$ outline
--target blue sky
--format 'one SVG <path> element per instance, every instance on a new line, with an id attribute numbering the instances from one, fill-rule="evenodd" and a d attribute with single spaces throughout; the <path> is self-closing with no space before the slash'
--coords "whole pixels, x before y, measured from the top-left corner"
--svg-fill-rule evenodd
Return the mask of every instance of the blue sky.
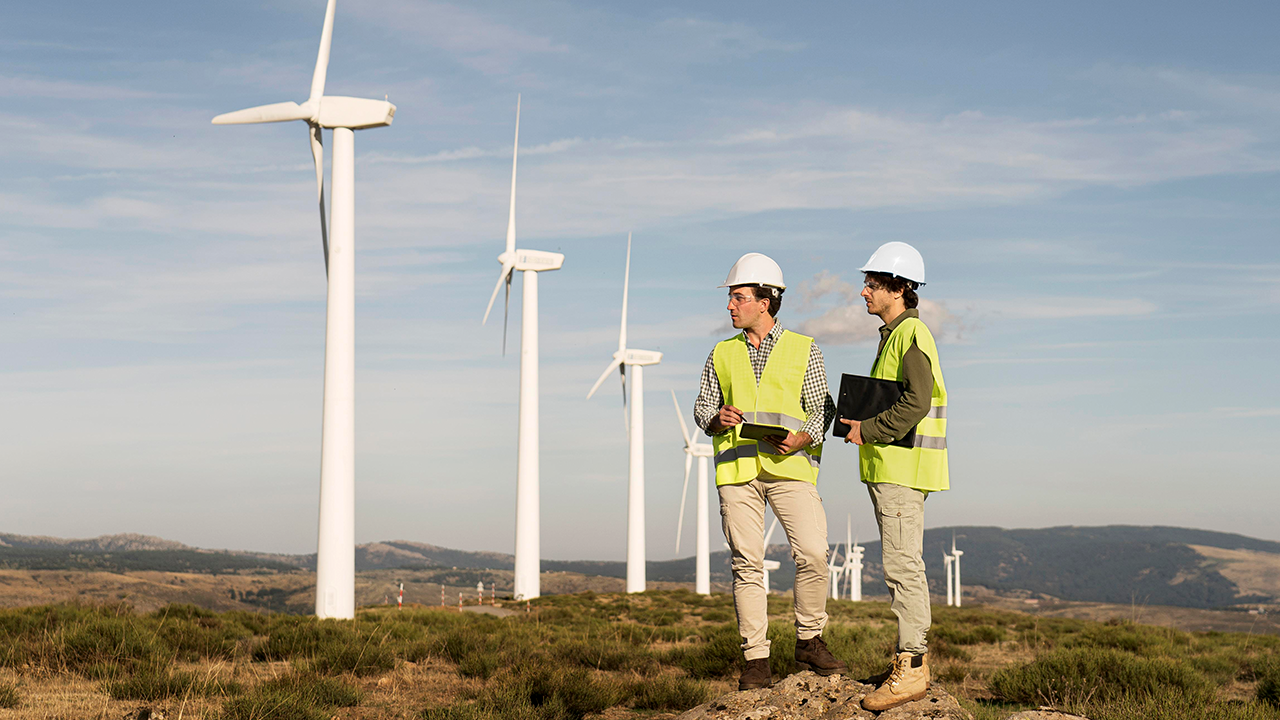
<path id="1" fill-rule="evenodd" d="M 689 413 L 703 360 L 727 326 L 721 282 L 731 262 L 748 250 L 774 255 L 791 285 L 779 320 L 818 337 L 832 381 L 870 367 L 876 326 L 854 297 L 860 264 L 883 241 L 912 242 L 928 262 L 925 315 L 939 338 L 950 398 L 951 491 L 929 499 L 927 523 L 1024 527 L 1121 523 L 1195 526 L 1278 540 L 1280 388 L 1275 372 L 1280 314 L 1280 136 L 1275 4 L 939 4 L 607 3 L 339 1 L 327 93 L 389 98 L 399 106 L 393 127 L 357 133 L 358 540 L 409 539 L 465 549 L 512 550 L 518 353 L 501 354 L 501 322 L 479 326 L 503 244 L 515 94 L 523 93 L 517 232 L 519 246 L 566 253 L 564 269 L 541 278 L 543 547 L 546 558 L 623 558 L 627 449 L 616 385 L 583 399 L 615 347 L 626 232 L 635 232 L 630 335 L 635 346 L 665 352 L 664 363 L 646 373 L 649 557 L 672 558 L 683 461 L 670 389 Z M 304 552 L 315 549 L 325 281 L 304 125 L 212 127 L 219 112 L 306 97 L 323 15 L 323 0 L 211 3 L 6 3 L 0 15 L 0 390 L 1 530 L 65 536 L 142 531 L 202 546 Z M 819 484 L 834 531 L 850 516 L 864 538 L 875 530 L 850 447 L 829 446 Z M 519 287 L 513 288 L 511 348 L 518 347 Z"/>

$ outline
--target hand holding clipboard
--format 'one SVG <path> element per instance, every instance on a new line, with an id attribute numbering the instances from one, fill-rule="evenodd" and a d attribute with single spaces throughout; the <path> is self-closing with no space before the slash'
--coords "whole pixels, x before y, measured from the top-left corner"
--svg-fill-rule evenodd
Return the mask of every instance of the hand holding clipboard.
<path id="1" fill-rule="evenodd" d="M 887 410 L 899 400 L 905 390 L 905 385 L 901 382 L 847 374 L 842 374 L 837 410 L 836 420 L 832 427 L 832 433 L 834 437 L 846 438 L 852 426 L 844 420 L 864 421 Z M 906 435 L 887 444 L 909 448 L 914 446 L 915 428 L 912 428 Z"/>

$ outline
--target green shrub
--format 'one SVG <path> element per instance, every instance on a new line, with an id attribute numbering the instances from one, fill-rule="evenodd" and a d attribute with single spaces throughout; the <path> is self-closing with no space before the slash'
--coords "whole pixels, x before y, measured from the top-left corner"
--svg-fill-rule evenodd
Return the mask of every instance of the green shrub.
<path id="1" fill-rule="evenodd" d="M 586 669 L 560 666 L 542 662 L 518 664 L 495 676 L 481 689 L 464 696 L 451 706 L 426 708 L 420 716 L 426 720 L 506 720 L 511 717 L 526 720 L 580 720 L 588 714 L 597 713 L 626 701 L 632 690 L 615 679 L 593 677 Z"/>
<path id="2" fill-rule="evenodd" d="M 1006 633 L 1003 627 L 987 625 L 982 625 L 959 628 L 950 625 L 934 626 L 929 633 L 931 639 L 940 640 L 955 645 L 993 644 L 1005 640 Z"/>
<path id="3" fill-rule="evenodd" d="M 1257 671 L 1258 679 L 1256 690 L 1256 697 L 1259 702 L 1280 710 L 1280 661 L 1272 660 Z"/>
<path id="4" fill-rule="evenodd" d="M 196 683 L 195 675 L 185 672 L 173 672 L 167 666 L 143 665 L 119 679 L 106 682 L 104 688 L 111 697 L 120 700 L 156 701 L 186 695 L 192 692 Z"/>
<path id="5" fill-rule="evenodd" d="M 685 711 L 707 701 L 711 694 L 708 686 L 703 682 L 681 677 L 661 676 L 637 683 L 632 691 L 634 707 L 639 709 Z"/>
<path id="6" fill-rule="evenodd" d="M 1166 658 L 1140 658 L 1128 653 L 1106 648 L 1071 648 L 1052 651 L 1025 665 L 1002 669 L 994 673 L 989 684 L 991 691 L 996 697 L 1015 702 L 1073 706 L 1086 702 L 1104 703 L 1124 698 L 1161 696 L 1177 694 L 1202 704 L 1212 701 L 1214 690 L 1208 681 L 1187 666 Z"/>
<path id="7" fill-rule="evenodd" d="M 691 677 L 696 679 L 723 678 L 731 677 L 738 671 L 742 661 L 741 641 L 735 626 L 726 624 L 704 628 L 701 634 L 704 642 L 691 646 L 674 648 L 667 655 L 667 660 L 679 666 Z"/>
<path id="8" fill-rule="evenodd" d="M 932 678 L 947 683 L 962 683 L 970 674 L 970 666 L 963 663 L 951 663 L 942 666 L 932 673 Z"/>
<path id="9" fill-rule="evenodd" d="M 0 682 L 0 708 L 9 709 L 17 708 L 20 704 L 20 696 L 16 686 L 10 683 L 4 682 Z"/>
<path id="10" fill-rule="evenodd" d="M 326 720 L 332 715 L 331 710 L 336 707 L 348 707 L 357 705 L 361 698 L 357 690 L 334 679 L 311 675 L 291 674 L 262 683 L 246 694 L 230 699 L 223 707 L 223 720 Z"/>
<path id="11" fill-rule="evenodd" d="M 380 674 L 394 668 L 396 659 L 389 649 L 380 643 L 376 644 L 373 638 L 369 638 L 362 644 L 327 644 L 318 649 L 311 661 L 311 667 L 318 673 L 329 675 L 349 672 L 357 676 L 366 676 Z"/>

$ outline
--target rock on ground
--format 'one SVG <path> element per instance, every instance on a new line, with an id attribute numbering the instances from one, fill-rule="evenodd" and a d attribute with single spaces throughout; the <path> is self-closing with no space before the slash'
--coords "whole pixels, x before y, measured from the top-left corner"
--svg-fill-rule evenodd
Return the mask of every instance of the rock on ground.
<path id="1" fill-rule="evenodd" d="M 972 720 L 972 716 L 952 697 L 936 686 L 921 700 L 905 704 L 877 715 L 861 708 L 860 700 L 875 688 L 840 675 L 822 677 L 809 670 L 786 677 L 771 688 L 730 693 L 680 715 L 678 720 L 868 720 L 878 717 L 887 720 Z"/>

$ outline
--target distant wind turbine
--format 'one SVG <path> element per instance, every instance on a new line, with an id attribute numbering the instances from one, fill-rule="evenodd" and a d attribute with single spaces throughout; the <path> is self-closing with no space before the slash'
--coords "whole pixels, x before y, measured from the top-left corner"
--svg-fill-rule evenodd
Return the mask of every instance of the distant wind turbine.
<path id="1" fill-rule="evenodd" d="M 629 461 L 626 593 L 644 592 L 646 583 L 645 571 L 644 440 L 643 366 L 660 364 L 662 356 L 660 352 L 627 348 L 627 309 L 631 247 L 631 236 L 629 232 L 627 246 L 627 257 L 625 267 L 619 348 L 613 355 L 613 359 L 587 394 L 588 400 L 612 372 L 617 369 L 621 375 L 624 412 L 627 404 L 627 367 L 633 367 L 632 390 L 628 431 L 630 444 Z"/>
<path id="2" fill-rule="evenodd" d="M 846 551 L 846 566 L 845 571 L 847 579 L 849 592 L 849 601 L 862 601 L 862 577 L 864 548 L 858 544 L 856 538 L 850 541 L 851 529 L 851 516 L 847 526 Z"/>
<path id="3" fill-rule="evenodd" d="M 514 596 L 518 601 L 540 597 L 540 454 L 539 419 L 538 272 L 561 269 L 564 258 L 563 254 L 529 250 L 517 250 L 515 246 L 515 209 L 520 103 L 518 95 L 509 212 L 505 250 L 498 258 L 502 268 L 482 322 L 486 323 L 499 291 L 505 286 L 507 291 L 504 309 L 503 348 L 505 353 L 507 320 L 511 281 L 516 270 L 523 274 L 518 446 L 517 454 L 516 518 L 514 578 Z"/>
<path id="4" fill-rule="evenodd" d="M 770 591 L 770 572 L 776 570 L 780 569 L 781 565 L 779 561 L 766 559 L 770 540 L 778 524 L 778 518 L 775 516 L 764 538 L 764 558 L 762 563 L 764 588 L 767 595 Z"/>
<path id="5" fill-rule="evenodd" d="M 679 519 L 677 527 L 676 550 L 679 554 L 685 506 L 692 462 L 697 457 L 698 467 L 696 499 L 695 592 L 699 594 L 710 594 L 709 562 L 708 495 L 708 468 L 709 460 L 714 454 L 712 445 L 708 443 L 699 443 L 689 431 L 673 390 L 672 397 L 684 440 L 685 465 L 684 484 L 682 489 Z"/>
<path id="6" fill-rule="evenodd" d="M 340 96 L 324 96 L 336 0 L 328 0 L 319 49 L 308 100 L 303 103 L 287 102 L 265 105 L 219 115 L 212 120 L 213 124 L 250 124 L 304 120 L 308 125 L 315 170 L 327 280 L 327 305 L 317 566 L 316 613 L 321 618 L 354 618 L 354 223 L 354 130 L 391 125 L 396 108 L 390 102 Z M 322 128 L 333 129 L 334 155 L 332 163 L 332 234 L 326 224 L 323 184 Z"/>
<path id="7" fill-rule="evenodd" d="M 946 582 L 946 605 L 949 607 L 954 605 L 953 580 L 953 569 L 952 564 L 954 557 L 948 552 L 944 551 L 943 557 Z"/>
<path id="8" fill-rule="evenodd" d="M 956 548 L 955 541 L 955 537 L 953 532 L 952 545 L 950 555 L 952 559 L 951 566 L 953 571 L 954 593 L 954 607 L 960 607 L 962 595 L 960 573 L 960 558 L 964 553 Z"/>

